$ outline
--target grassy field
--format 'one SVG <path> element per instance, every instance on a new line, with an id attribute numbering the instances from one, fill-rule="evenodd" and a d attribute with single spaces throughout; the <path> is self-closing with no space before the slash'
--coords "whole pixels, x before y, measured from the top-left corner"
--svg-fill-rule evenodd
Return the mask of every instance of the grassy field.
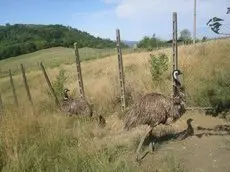
<path id="1" fill-rule="evenodd" d="M 3 77 L 7 75 L 10 68 L 14 74 L 16 74 L 20 72 L 20 64 L 23 63 L 27 70 L 27 71 L 36 70 L 39 68 L 38 62 L 39 64 L 41 61 L 47 66 L 50 68 L 58 67 L 62 64 L 73 64 L 75 61 L 75 57 L 74 50 L 72 48 L 56 47 L 57 48 L 52 48 L 46 49 L 32 53 L 19 56 L 0 61 L 0 77 Z M 114 55 L 118 52 L 116 48 L 112 49 L 106 49 L 84 48 L 80 48 L 79 51 L 81 61 L 85 61 L 104 57 Z M 124 49 L 123 52 L 125 54 L 133 52 L 133 49 L 129 48 L 131 49 Z"/>
<path id="2" fill-rule="evenodd" d="M 201 154 L 203 148 L 206 148 L 208 144 L 212 142 L 213 149 L 219 147 L 221 143 L 225 143 L 220 135 L 214 140 L 204 139 L 199 140 L 192 138 L 191 143 L 188 141 L 183 141 L 176 144 L 172 142 L 167 145 L 163 144 L 155 156 L 149 156 L 143 164 L 139 165 L 135 162 L 135 152 L 140 136 L 143 132 L 144 126 L 128 132 L 123 131 L 122 126 L 122 112 L 120 112 L 117 57 L 115 55 L 101 59 L 82 62 L 82 68 L 85 90 L 87 98 L 94 106 L 95 114 L 102 114 L 107 119 L 107 124 L 106 128 L 102 129 L 97 126 L 95 120 L 81 117 L 69 117 L 55 110 L 54 102 L 47 94 L 48 89 L 41 71 L 35 68 L 27 74 L 32 96 L 35 105 L 35 115 L 32 114 L 32 110 L 27 99 L 26 94 L 21 75 L 14 75 L 14 79 L 20 107 L 16 109 L 13 104 L 13 97 L 10 87 L 9 78 L 3 76 L 0 80 L 1 90 L 5 115 L 1 118 L 0 133 L 0 167 L 1 171 L 157 171 L 196 171 L 197 169 L 189 164 L 187 159 L 193 160 L 189 153 L 195 144 L 201 145 L 204 147 L 194 149 L 203 161 L 207 155 L 205 151 Z M 203 44 L 197 44 L 197 46 L 181 46 L 179 49 L 179 65 L 183 73 L 183 82 L 185 86 L 188 103 L 194 106 L 205 106 L 210 105 L 207 90 L 214 90 L 219 97 L 227 97 L 229 89 L 229 69 L 230 40 L 223 40 L 221 41 L 215 41 Z M 149 54 L 165 53 L 169 56 L 171 65 L 172 53 L 171 49 L 158 50 L 160 51 L 135 53 L 124 55 L 124 65 L 126 84 L 126 88 L 130 98 L 128 107 L 143 94 L 154 91 L 162 93 L 166 95 L 171 95 L 171 67 L 164 73 L 161 80 L 157 81 L 152 80 L 149 65 Z M 49 49 L 26 55 L 14 61 L 14 58 L 0 62 L 1 68 L 4 63 L 4 70 L 8 68 L 12 68 L 19 63 L 34 63 L 41 60 L 40 52 L 42 54 L 42 58 L 51 57 L 53 53 L 57 56 L 64 59 L 69 57 L 74 59 L 74 53 L 68 49 L 58 48 L 56 49 Z M 53 67 L 46 61 L 47 71 L 51 80 L 53 82 L 61 69 L 66 70 L 67 81 L 65 85 L 71 90 L 72 94 L 78 96 L 78 86 L 76 80 L 76 68 L 75 64 L 67 63 L 62 63 L 60 59 L 58 67 Z M 199 113 L 189 112 L 171 128 L 166 128 L 159 134 L 164 134 L 171 131 L 176 132 L 184 129 L 186 118 L 193 116 L 196 120 L 196 125 L 201 125 L 207 127 L 213 127 L 218 124 L 224 124 L 223 120 L 209 117 L 205 117 Z M 212 171 L 209 167 L 209 162 L 207 161 L 205 166 L 201 167 L 207 171 Z M 175 151 L 180 149 L 185 146 L 189 148 L 185 152 Z M 227 168 L 220 162 L 219 166 L 224 172 Z M 227 143 L 223 145 L 221 144 L 221 149 L 229 148 Z M 220 152 L 215 152 L 218 157 L 220 156 Z M 199 164 L 195 159 L 192 163 Z M 160 131 L 158 127 L 155 132 Z M 164 149 L 164 146 L 166 151 L 160 151 Z"/>

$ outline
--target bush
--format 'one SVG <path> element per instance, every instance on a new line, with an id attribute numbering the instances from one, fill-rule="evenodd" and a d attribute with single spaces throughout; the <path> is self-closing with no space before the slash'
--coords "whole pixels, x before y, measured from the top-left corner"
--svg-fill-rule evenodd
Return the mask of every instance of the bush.
<path id="1" fill-rule="evenodd" d="M 64 96 L 64 85 L 67 79 L 67 77 L 65 75 L 65 70 L 61 69 L 59 72 L 58 76 L 57 76 L 55 81 L 52 84 L 54 91 L 60 101 Z M 52 96 L 52 94 L 49 90 L 47 95 Z"/>
<path id="2" fill-rule="evenodd" d="M 162 75 L 163 75 L 164 72 L 168 70 L 168 67 L 169 59 L 167 55 L 163 53 L 162 53 L 157 56 L 152 54 L 151 53 L 149 62 L 150 66 L 150 70 L 152 77 L 153 80 L 160 80 Z"/>

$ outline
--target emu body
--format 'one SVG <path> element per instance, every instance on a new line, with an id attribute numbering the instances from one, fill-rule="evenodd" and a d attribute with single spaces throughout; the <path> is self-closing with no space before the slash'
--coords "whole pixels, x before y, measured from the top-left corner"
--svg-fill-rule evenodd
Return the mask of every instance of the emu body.
<path id="1" fill-rule="evenodd" d="M 174 105 L 174 100 L 163 95 L 158 93 L 150 93 L 145 95 L 137 102 L 136 102 L 128 113 L 125 118 L 125 129 L 129 130 L 131 128 L 135 127 L 139 125 L 144 125 L 146 124 L 151 126 L 154 127 L 160 124 L 163 124 L 168 125 L 177 120 L 185 110 L 185 108 L 179 101 L 181 100 L 176 100 L 175 104 Z"/>
<path id="2" fill-rule="evenodd" d="M 75 99 L 69 96 L 68 93 L 68 91 L 70 90 L 66 89 L 64 91 L 64 96 L 63 101 L 61 105 L 62 106 L 62 110 L 65 112 L 67 112 L 71 114 L 80 115 L 85 115 L 92 116 L 92 110 L 89 104 L 85 99 L 79 98 Z"/>

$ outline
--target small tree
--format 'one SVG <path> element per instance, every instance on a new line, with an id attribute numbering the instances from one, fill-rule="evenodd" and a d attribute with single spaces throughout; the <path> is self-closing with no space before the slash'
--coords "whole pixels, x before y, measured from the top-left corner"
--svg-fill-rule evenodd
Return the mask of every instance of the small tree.
<path id="1" fill-rule="evenodd" d="M 180 32 L 180 36 L 179 39 L 180 39 L 186 43 L 192 42 L 191 41 L 191 33 L 188 29 L 184 29 Z"/>
<path id="2" fill-rule="evenodd" d="M 150 70 L 152 77 L 153 80 L 160 80 L 161 77 L 164 72 L 168 70 L 168 67 L 169 59 L 167 55 L 163 53 L 162 53 L 157 56 L 152 54 L 151 53 L 149 62 L 150 66 Z"/>
<path id="3" fill-rule="evenodd" d="M 54 91 L 60 101 L 64 96 L 64 85 L 67 79 L 67 77 L 65 75 L 65 70 L 61 69 L 59 72 L 59 74 L 57 76 L 55 81 L 53 82 L 52 83 Z M 48 95 L 52 97 L 52 93 L 48 90 Z"/>

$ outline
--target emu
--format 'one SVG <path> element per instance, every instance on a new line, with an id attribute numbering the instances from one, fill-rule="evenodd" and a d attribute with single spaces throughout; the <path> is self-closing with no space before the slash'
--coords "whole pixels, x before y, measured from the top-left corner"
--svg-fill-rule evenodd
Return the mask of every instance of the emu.
<path id="1" fill-rule="evenodd" d="M 187 128 L 181 132 L 177 133 L 176 136 L 177 141 L 178 140 L 182 140 L 190 136 L 193 136 L 194 134 L 194 130 L 191 124 L 193 120 L 194 119 L 189 118 L 187 121 Z"/>
<path id="2" fill-rule="evenodd" d="M 67 112 L 71 114 L 82 115 L 87 115 L 91 117 L 93 116 L 93 111 L 90 105 L 85 99 L 80 99 L 82 98 L 75 99 L 69 96 L 68 93 L 70 90 L 66 88 L 64 90 L 64 94 L 62 106 L 63 111 Z M 99 127 L 104 128 L 106 124 L 106 122 L 105 118 L 101 115 L 97 115 L 97 122 Z"/>
<path id="3" fill-rule="evenodd" d="M 84 99 L 81 98 L 75 99 L 74 98 L 69 96 L 68 93 L 70 90 L 66 88 L 64 90 L 64 94 L 63 101 L 61 105 L 63 111 L 66 112 L 71 113 L 69 114 L 84 115 L 92 116 L 92 109 L 88 102 Z"/>
<path id="4" fill-rule="evenodd" d="M 136 152 L 137 154 L 137 160 L 139 160 L 138 155 L 146 137 L 151 136 L 153 128 L 161 124 L 166 125 L 172 124 L 174 122 L 180 118 L 185 112 L 186 111 L 185 106 L 185 98 L 184 94 L 181 90 L 181 85 L 178 76 L 181 72 L 177 70 L 173 70 L 173 79 L 176 80 L 176 94 L 174 98 L 170 98 L 158 93 L 149 93 L 140 98 L 140 100 L 135 103 L 127 113 L 124 120 L 124 127 L 127 131 L 128 130 L 139 125 L 148 125 L 148 127 L 147 131 L 141 140 L 138 147 Z M 151 146 L 152 151 L 153 150 L 154 142 L 151 142 L 149 146 Z"/>

